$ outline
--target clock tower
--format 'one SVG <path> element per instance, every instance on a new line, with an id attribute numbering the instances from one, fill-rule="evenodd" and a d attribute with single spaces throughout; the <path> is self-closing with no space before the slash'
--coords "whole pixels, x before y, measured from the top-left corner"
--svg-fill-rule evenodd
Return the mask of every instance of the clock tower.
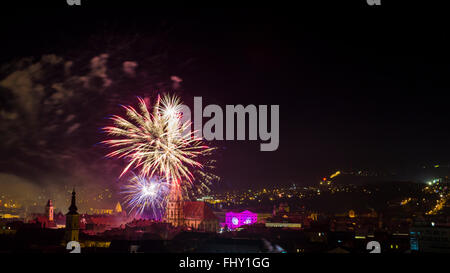
<path id="1" fill-rule="evenodd" d="M 46 216 L 49 222 L 52 222 L 54 219 L 54 208 L 52 202 L 53 201 L 49 199 L 46 206 Z"/>

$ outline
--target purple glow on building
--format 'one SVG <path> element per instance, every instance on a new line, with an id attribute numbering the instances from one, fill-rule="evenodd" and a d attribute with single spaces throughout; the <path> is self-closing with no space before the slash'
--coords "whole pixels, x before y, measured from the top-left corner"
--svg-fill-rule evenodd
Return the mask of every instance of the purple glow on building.
<path id="1" fill-rule="evenodd" d="M 230 229 L 234 229 L 239 227 L 243 225 L 249 225 L 253 224 L 257 222 L 257 214 L 247 210 L 240 213 L 230 212 L 226 213 L 226 224 Z"/>

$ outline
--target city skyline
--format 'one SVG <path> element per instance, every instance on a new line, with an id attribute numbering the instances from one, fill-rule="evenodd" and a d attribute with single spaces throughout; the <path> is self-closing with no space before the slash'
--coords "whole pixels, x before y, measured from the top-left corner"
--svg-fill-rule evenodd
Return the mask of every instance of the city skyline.
<path id="1" fill-rule="evenodd" d="M 317 2 L 295 6 L 245 6 L 221 8 L 174 5 L 165 7 L 152 3 L 150 8 L 123 2 L 119 6 L 86 0 L 61 1 L 57 4 L 35 2 L 40 9 L 6 8 L 0 19 L 2 46 L 0 53 L 0 253 L 152 253 L 144 264 L 163 263 L 156 254 L 163 254 L 169 266 L 180 271 L 194 269 L 275 269 L 279 260 L 295 260 L 298 267 L 306 253 L 395 254 L 450 253 L 450 135 L 448 102 L 450 51 L 450 36 L 445 15 L 422 19 L 425 8 L 420 6 L 420 13 L 409 12 L 410 5 L 402 6 L 401 17 L 384 1 L 334 2 L 325 8 Z"/>

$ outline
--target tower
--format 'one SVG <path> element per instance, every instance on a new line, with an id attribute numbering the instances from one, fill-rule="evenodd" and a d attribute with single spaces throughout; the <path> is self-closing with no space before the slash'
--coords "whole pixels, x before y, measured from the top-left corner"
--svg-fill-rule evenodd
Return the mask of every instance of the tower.
<path id="1" fill-rule="evenodd" d="M 72 196 L 71 204 L 69 208 L 69 212 L 66 215 L 66 240 L 67 242 L 72 241 L 78 241 L 79 239 L 79 234 L 80 222 L 79 215 L 77 211 L 76 202 L 76 196 L 75 189 L 73 189 Z"/>
<path id="2" fill-rule="evenodd" d="M 183 203 L 180 197 L 178 196 L 176 197 L 171 197 L 168 202 L 168 206 L 166 210 L 166 220 L 174 226 L 176 227 L 178 226 L 182 226 L 184 223 L 183 207 Z"/>
<path id="3" fill-rule="evenodd" d="M 118 204 L 116 204 L 114 212 L 117 213 L 122 213 L 122 211 L 123 211 L 121 206 L 119 202 L 116 203 Z"/>
<path id="4" fill-rule="evenodd" d="M 49 199 L 46 206 L 46 216 L 49 222 L 52 222 L 54 219 L 54 210 L 52 202 L 53 201 Z"/>

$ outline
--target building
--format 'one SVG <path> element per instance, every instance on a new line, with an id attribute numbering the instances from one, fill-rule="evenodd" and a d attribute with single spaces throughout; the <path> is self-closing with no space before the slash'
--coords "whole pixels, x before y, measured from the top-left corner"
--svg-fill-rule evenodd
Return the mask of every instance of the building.
<path id="1" fill-rule="evenodd" d="M 196 201 L 194 202 L 184 202 L 183 206 L 184 224 L 186 226 L 196 230 L 208 232 L 217 232 L 219 228 L 219 220 L 205 202 Z"/>
<path id="2" fill-rule="evenodd" d="M 270 228 L 282 228 L 299 229 L 309 227 L 311 219 L 309 219 L 307 215 L 303 210 L 299 212 L 291 212 L 289 207 L 287 203 L 281 203 L 278 208 L 274 205 L 273 213 L 272 217 L 266 219 L 265 223 L 265 227 Z"/>
<path id="3" fill-rule="evenodd" d="M 227 211 L 225 219 L 226 223 L 226 224 L 229 229 L 235 229 L 240 227 L 244 225 L 250 225 L 256 223 L 258 220 L 258 215 L 255 213 L 246 210 L 240 213 L 228 212 Z"/>
<path id="4" fill-rule="evenodd" d="M 124 213 L 120 212 L 115 214 L 91 215 L 84 214 L 80 216 L 80 226 L 83 230 L 83 233 L 94 235 L 95 234 L 104 232 L 104 231 L 119 227 L 127 223 L 128 219 Z"/>
<path id="5" fill-rule="evenodd" d="M 168 203 L 167 209 L 166 212 L 166 221 L 173 225 L 175 227 L 182 226 L 184 225 L 183 204 L 184 203 L 179 196 L 175 197 L 171 197 Z"/>
<path id="6" fill-rule="evenodd" d="M 59 211 L 59 212 L 54 215 L 54 221 L 56 225 L 57 228 L 65 228 L 66 218 L 66 217 L 63 213 Z"/>
<path id="7" fill-rule="evenodd" d="M 69 208 L 69 212 L 66 215 L 66 225 L 65 230 L 66 228 L 65 238 L 67 242 L 72 241 L 77 241 L 79 240 L 80 220 L 80 216 L 77 211 L 76 202 L 76 197 L 75 188 L 72 193 L 72 195 L 71 204 Z"/>
<path id="8" fill-rule="evenodd" d="M 32 214 L 32 218 L 34 218 L 28 223 L 32 223 L 40 225 L 41 228 L 57 228 L 57 225 L 54 219 L 54 209 L 53 205 L 52 200 L 49 199 L 45 207 L 45 213 L 43 214 Z"/>
<path id="9" fill-rule="evenodd" d="M 273 216 L 277 215 L 278 214 L 285 213 L 289 213 L 290 211 L 289 205 L 288 204 L 284 202 L 285 203 L 280 203 L 278 207 L 278 209 L 274 204 L 273 212 Z"/>
<path id="10" fill-rule="evenodd" d="M 438 226 L 433 224 L 427 225 L 423 225 L 417 224 L 411 227 L 410 232 L 410 245 L 411 251 L 415 252 L 432 253 L 450 253 L 450 226 Z"/>
<path id="11" fill-rule="evenodd" d="M 94 215 L 115 215 L 122 214 L 125 216 L 126 216 L 126 212 L 123 210 L 121 205 L 120 202 L 117 202 L 114 208 L 90 208 L 90 210 L 89 214 Z"/>
<path id="12" fill-rule="evenodd" d="M 176 198 L 172 198 L 168 203 L 165 220 L 175 227 L 186 227 L 190 229 L 207 232 L 217 232 L 219 228 L 219 221 L 212 211 L 205 202 L 197 201 L 192 202 L 190 201 L 184 202 L 178 197 Z"/>
<path id="13" fill-rule="evenodd" d="M 54 220 L 54 208 L 52 202 L 53 201 L 49 199 L 46 206 L 46 215 L 49 222 L 53 222 Z"/>

